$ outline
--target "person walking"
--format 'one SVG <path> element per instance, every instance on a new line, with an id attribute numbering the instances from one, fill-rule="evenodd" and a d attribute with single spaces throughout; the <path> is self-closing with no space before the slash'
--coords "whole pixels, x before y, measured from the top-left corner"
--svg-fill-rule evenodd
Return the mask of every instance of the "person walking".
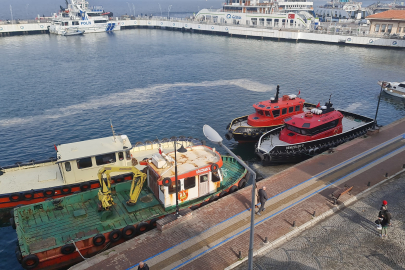
<path id="1" fill-rule="evenodd" d="M 265 210 L 265 208 L 264 207 L 266 202 L 268 199 L 268 198 L 267 194 L 265 190 L 266 190 L 266 188 L 264 185 L 258 192 L 259 198 L 261 205 L 258 211 L 259 212 L 256 212 L 257 215 L 261 215 L 260 211 L 261 212 Z"/>
<path id="2" fill-rule="evenodd" d="M 388 210 L 388 209 L 381 211 L 381 219 L 382 217 L 381 224 L 382 228 L 381 233 L 381 238 L 387 238 L 388 230 L 388 226 L 391 226 L 391 215 Z"/>
<path id="3" fill-rule="evenodd" d="M 149 268 L 147 264 L 141 261 L 139 264 L 138 269 L 139 270 L 149 270 Z"/>

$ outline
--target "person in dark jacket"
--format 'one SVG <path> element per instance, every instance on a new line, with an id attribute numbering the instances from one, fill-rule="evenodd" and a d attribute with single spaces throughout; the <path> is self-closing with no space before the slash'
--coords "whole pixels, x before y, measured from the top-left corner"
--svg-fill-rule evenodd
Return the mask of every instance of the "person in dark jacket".
<path id="1" fill-rule="evenodd" d="M 149 268 L 147 264 L 143 262 L 140 262 L 138 268 L 138 270 L 149 270 Z"/>
<path id="2" fill-rule="evenodd" d="M 268 198 L 267 194 L 265 190 L 266 190 L 266 188 L 264 185 L 258 192 L 259 200 L 261 204 L 260 208 L 259 208 L 258 212 L 255 213 L 258 215 L 262 215 L 259 213 L 265 210 L 265 208 L 264 207 L 266 202 L 268 199 Z"/>
<path id="3" fill-rule="evenodd" d="M 381 238 L 386 237 L 387 237 L 388 230 L 388 226 L 392 225 L 391 224 L 391 216 L 388 210 L 383 210 L 381 214 L 382 219 L 381 224 L 382 228 L 381 233 Z"/>

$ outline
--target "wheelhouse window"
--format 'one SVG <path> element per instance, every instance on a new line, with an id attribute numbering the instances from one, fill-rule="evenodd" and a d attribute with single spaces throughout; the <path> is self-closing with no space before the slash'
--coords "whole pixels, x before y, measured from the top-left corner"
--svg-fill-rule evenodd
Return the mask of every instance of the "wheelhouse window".
<path id="1" fill-rule="evenodd" d="M 71 171 L 71 166 L 70 162 L 65 162 L 65 170 L 67 171 Z"/>
<path id="2" fill-rule="evenodd" d="M 265 111 L 265 114 L 267 117 L 271 117 L 271 115 L 270 111 Z"/>
<path id="3" fill-rule="evenodd" d="M 176 187 L 175 180 L 169 187 L 168 189 L 169 193 L 169 194 L 173 194 L 176 193 Z M 180 180 L 177 181 L 177 182 L 179 186 L 181 186 Z M 180 187 L 179 189 L 178 191 L 180 191 Z"/>
<path id="4" fill-rule="evenodd" d="M 107 23 L 107 21 L 105 20 L 96 20 L 93 22 L 98 23 Z"/>
<path id="5" fill-rule="evenodd" d="M 211 181 L 214 182 L 219 182 L 220 180 L 220 178 L 219 173 L 212 173 L 212 177 Z"/>
<path id="6" fill-rule="evenodd" d="M 79 25 L 79 22 L 77 21 L 72 21 L 72 25 Z"/>
<path id="7" fill-rule="evenodd" d="M 272 113 L 273 113 L 273 117 L 277 117 L 280 116 L 280 111 L 278 108 L 277 110 L 273 110 Z"/>
<path id="8" fill-rule="evenodd" d="M 185 178 L 184 181 L 184 188 L 185 190 L 190 189 L 195 187 L 196 185 L 195 177 L 188 177 L 190 178 Z"/>
<path id="9" fill-rule="evenodd" d="M 96 161 L 96 163 L 98 166 L 106 164 L 115 163 L 116 161 L 116 157 L 115 153 L 109 153 L 111 154 L 100 155 L 95 157 Z"/>
<path id="10" fill-rule="evenodd" d="M 295 111 L 297 111 L 295 112 L 300 111 L 300 105 L 296 105 L 298 106 L 295 106 Z"/>
<path id="11" fill-rule="evenodd" d="M 405 88 L 405 84 L 400 84 L 397 86 L 404 88 Z"/>
<path id="12" fill-rule="evenodd" d="M 294 111 L 294 107 L 289 107 L 289 113 L 295 112 Z"/>
<path id="13" fill-rule="evenodd" d="M 258 114 L 263 115 L 263 111 L 261 110 L 257 110 L 259 109 L 256 110 Z"/>
<path id="14" fill-rule="evenodd" d="M 298 128 L 294 126 L 288 125 L 286 125 L 287 129 L 296 133 L 299 134 L 301 133 L 301 130 Z"/>
<path id="15" fill-rule="evenodd" d="M 200 178 L 200 183 L 204 183 L 208 181 L 208 175 L 200 175 L 199 180 Z"/>
<path id="16" fill-rule="evenodd" d="M 287 113 L 287 108 L 283 108 L 282 111 L 282 113 L 283 115 Z"/>
<path id="17" fill-rule="evenodd" d="M 90 156 L 89 158 L 85 158 L 77 160 L 77 165 L 78 169 L 82 169 L 92 167 L 92 161 Z"/>
<path id="18" fill-rule="evenodd" d="M 129 160 L 131 159 L 131 155 L 129 150 L 127 151 L 126 152 L 126 159 Z"/>
<path id="19" fill-rule="evenodd" d="M 119 152 L 118 155 L 118 157 L 120 161 L 124 160 L 124 153 L 123 152 Z"/>

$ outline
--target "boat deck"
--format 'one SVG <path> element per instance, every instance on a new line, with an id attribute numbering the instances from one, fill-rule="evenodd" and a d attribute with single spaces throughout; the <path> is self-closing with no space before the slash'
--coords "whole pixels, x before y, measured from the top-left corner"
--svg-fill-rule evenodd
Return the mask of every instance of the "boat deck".
<path id="1" fill-rule="evenodd" d="M 128 225 L 132 225 L 171 213 L 174 208 L 174 206 L 165 210 L 149 189 L 144 187 L 135 206 L 128 206 L 125 202 L 129 200 L 129 190 L 131 185 L 130 181 L 122 183 L 116 184 L 113 196 L 115 204 L 111 211 L 111 216 L 105 222 L 101 222 L 101 215 L 106 212 L 97 212 L 97 205 L 99 201 L 97 197 L 98 189 L 93 190 L 76 194 L 62 198 L 59 204 L 54 205 L 53 201 L 47 201 L 18 208 L 15 211 L 15 219 L 17 224 L 17 231 L 19 243 L 23 256 L 37 252 L 39 252 L 62 246 L 71 240 L 86 239 L 100 233 L 105 233 L 115 229 L 120 229 Z M 244 176 L 245 170 L 236 160 L 230 157 L 223 157 L 223 164 L 222 171 L 224 180 L 221 182 L 221 186 L 216 193 L 229 186 L 237 181 Z M 198 203 L 208 198 L 211 194 L 205 196 L 181 205 L 181 207 L 187 207 Z"/>
<path id="2" fill-rule="evenodd" d="M 288 143 L 280 140 L 279 137 L 279 133 L 275 134 L 273 134 L 269 136 L 266 140 L 262 141 L 262 142 L 259 149 L 264 151 L 269 152 L 274 148 L 277 146 L 285 146 L 290 144 Z M 343 129 L 343 133 L 359 127 L 365 124 L 366 122 L 351 116 L 344 115 L 343 119 L 342 120 Z"/>

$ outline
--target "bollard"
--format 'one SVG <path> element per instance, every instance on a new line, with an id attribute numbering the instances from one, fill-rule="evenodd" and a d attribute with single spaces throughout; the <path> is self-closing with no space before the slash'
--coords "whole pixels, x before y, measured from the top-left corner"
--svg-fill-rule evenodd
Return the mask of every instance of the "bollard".
<path id="1" fill-rule="evenodd" d="M 388 173 L 387 174 L 386 172 L 385 177 L 388 177 Z"/>
<path id="2" fill-rule="evenodd" d="M 367 186 L 370 187 L 371 186 L 371 182 L 368 182 Z"/>
<path id="3" fill-rule="evenodd" d="M 295 227 L 296 223 L 297 222 L 293 221 L 292 227 Z"/>
<path id="4" fill-rule="evenodd" d="M 238 258 L 240 261 L 242 258 L 241 251 L 239 251 Z"/>
<path id="5" fill-rule="evenodd" d="M 405 168 L 405 164 L 403 164 L 403 168 Z"/>
<path id="6" fill-rule="evenodd" d="M 264 243 L 266 244 L 270 243 L 268 241 L 268 239 L 269 238 L 265 237 Z"/>
<path id="7" fill-rule="evenodd" d="M 313 217 L 315 217 L 316 213 L 316 211 L 313 212 Z"/>

